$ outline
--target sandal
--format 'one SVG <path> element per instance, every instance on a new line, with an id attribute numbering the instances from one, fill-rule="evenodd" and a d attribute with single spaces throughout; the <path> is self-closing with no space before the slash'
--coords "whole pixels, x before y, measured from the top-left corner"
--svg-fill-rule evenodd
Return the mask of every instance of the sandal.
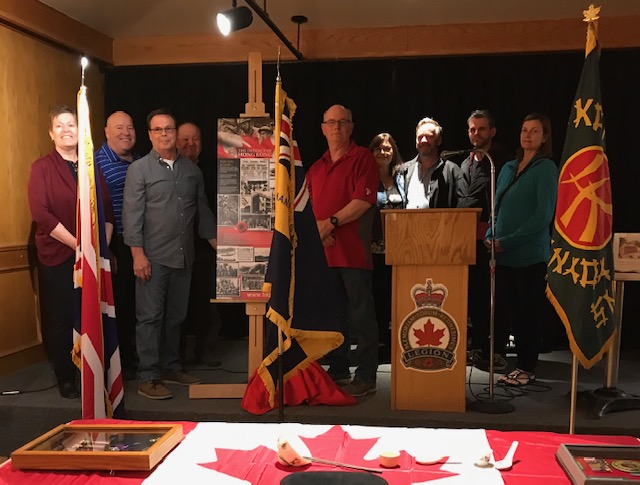
<path id="1" fill-rule="evenodd" d="M 527 372 L 520 369 L 516 369 L 508 374 L 502 376 L 498 379 L 498 383 L 516 387 L 521 387 L 533 383 L 536 379 L 535 374 Z"/>

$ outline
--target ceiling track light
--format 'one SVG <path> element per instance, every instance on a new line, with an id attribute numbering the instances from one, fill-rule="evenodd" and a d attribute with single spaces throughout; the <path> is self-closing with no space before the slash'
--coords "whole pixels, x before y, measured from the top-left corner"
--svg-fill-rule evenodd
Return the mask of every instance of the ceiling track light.
<path id="1" fill-rule="evenodd" d="M 265 10 L 260 7 L 255 0 L 244 0 L 251 8 L 267 25 L 278 37 L 298 60 L 304 60 L 302 53 L 294 46 L 271 19 Z"/>
<path id="2" fill-rule="evenodd" d="M 232 32 L 243 29 L 251 25 L 253 18 L 251 10 L 247 6 L 237 7 L 237 1 L 233 0 L 231 9 L 218 13 L 216 17 L 217 26 L 219 30 L 224 36 L 228 36 Z"/>

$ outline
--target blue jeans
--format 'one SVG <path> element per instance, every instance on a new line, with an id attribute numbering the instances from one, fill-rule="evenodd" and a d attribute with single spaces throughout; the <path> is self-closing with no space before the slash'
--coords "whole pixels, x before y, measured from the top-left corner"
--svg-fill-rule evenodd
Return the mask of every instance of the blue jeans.
<path id="1" fill-rule="evenodd" d="M 139 357 L 138 378 L 140 382 L 144 382 L 161 378 L 163 372 L 169 373 L 180 371 L 182 367 L 180 359 L 180 348 L 181 326 L 187 315 L 192 267 L 175 269 L 150 261 L 151 267 L 151 278 L 145 283 L 136 278 L 136 345 Z"/>
<path id="2" fill-rule="evenodd" d="M 375 306 L 372 294 L 372 271 L 352 268 L 331 268 L 331 270 L 341 283 L 345 305 L 342 312 L 341 325 L 341 331 L 344 337 L 344 343 L 327 356 L 333 374 L 347 371 L 349 366 L 349 355 L 351 334 L 357 339 L 357 346 L 355 354 L 358 366 L 354 376 L 362 381 L 375 382 L 378 364 L 378 326 L 375 311 Z"/>

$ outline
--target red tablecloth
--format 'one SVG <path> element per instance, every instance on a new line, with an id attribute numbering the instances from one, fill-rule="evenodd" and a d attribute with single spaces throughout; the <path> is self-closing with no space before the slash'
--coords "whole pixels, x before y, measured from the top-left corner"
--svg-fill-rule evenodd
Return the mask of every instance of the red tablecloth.
<path id="1" fill-rule="evenodd" d="M 639 445 L 638 440 L 632 437 L 622 436 L 570 435 L 542 432 L 505 432 L 486 430 L 486 436 L 495 456 L 499 458 L 505 454 L 513 441 L 518 440 L 520 444 L 517 450 L 514 467 L 510 470 L 501 473 L 504 483 L 508 485 L 550 485 L 571 484 L 555 458 L 555 453 L 561 443 L 582 444 L 594 444 Z M 140 485 L 151 472 L 116 472 L 112 475 L 108 472 L 47 472 L 14 470 L 9 460 L 0 467 L 0 484 L 49 485 L 79 485 L 83 484 Z M 254 459 L 264 471 L 277 466 L 273 451 L 254 454 Z M 382 475 L 391 485 L 411 483 L 399 468 L 392 473 L 386 472 Z M 278 474 L 263 473 L 261 478 L 255 480 L 253 485 L 278 485 L 272 482 L 274 476 L 279 476 L 289 471 L 280 469 Z M 192 431 L 197 424 L 192 422 L 182 422 L 185 435 Z M 93 423 L 107 423 L 111 424 L 126 423 L 131 421 L 109 421 L 101 420 Z M 220 472 L 225 472 L 224 467 L 214 466 Z M 226 468 L 235 466 L 229 461 Z M 87 423 L 87 421 L 79 421 L 76 423 Z M 219 454 L 217 460 L 223 460 Z M 246 469 L 248 463 L 242 463 Z M 333 468 L 324 466 L 324 470 Z M 354 463 L 355 458 L 348 463 Z M 259 427 L 264 425 L 254 424 Z M 434 474 L 433 479 L 438 477 Z"/>

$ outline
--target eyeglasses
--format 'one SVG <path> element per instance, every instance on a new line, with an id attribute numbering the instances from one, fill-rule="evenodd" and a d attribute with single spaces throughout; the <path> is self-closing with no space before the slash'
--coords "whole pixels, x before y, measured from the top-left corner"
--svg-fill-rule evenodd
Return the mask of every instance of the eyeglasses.
<path id="1" fill-rule="evenodd" d="M 391 153 L 393 152 L 393 148 L 391 147 L 387 147 L 381 146 L 374 149 L 374 152 L 379 153 Z"/>
<path id="2" fill-rule="evenodd" d="M 338 126 L 339 128 L 346 125 L 350 124 L 353 122 L 351 120 L 343 119 L 337 120 L 332 119 L 324 121 L 323 120 L 322 124 L 332 127 Z"/>
<path id="3" fill-rule="evenodd" d="M 176 127 L 163 127 L 165 128 L 155 127 L 157 128 L 153 128 L 149 129 L 149 131 L 157 135 L 164 133 L 170 134 L 176 131 Z"/>

